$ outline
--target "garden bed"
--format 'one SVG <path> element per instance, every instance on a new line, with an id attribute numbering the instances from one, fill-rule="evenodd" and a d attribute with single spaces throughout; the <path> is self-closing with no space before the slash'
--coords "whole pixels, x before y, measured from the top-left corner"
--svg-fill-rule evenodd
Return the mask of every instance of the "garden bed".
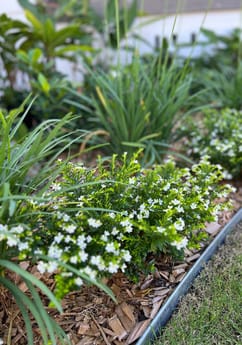
<path id="1" fill-rule="evenodd" d="M 63 314 L 59 315 L 52 309 L 48 308 L 49 312 L 58 322 L 63 328 L 69 336 L 74 345 L 102 344 L 111 345 L 127 345 L 136 342 L 153 320 L 164 303 L 195 263 L 207 246 L 223 227 L 234 215 L 242 203 L 242 188 L 238 187 L 237 192 L 232 194 L 233 202 L 233 211 L 223 212 L 219 218 L 218 223 L 212 223 L 208 224 L 206 230 L 209 235 L 209 240 L 203 243 L 200 250 L 186 250 L 185 261 L 172 262 L 171 258 L 163 256 L 156 263 L 156 272 L 147 276 L 142 278 L 137 284 L 130 282 L 121 272 L 114 275 L 106 282 L 112 290 L 117 298 L 118 304 L 116 304 L 104 293 L 94 286 L 89 287 L 85 286 L 81 290 L 70 293 L 63 299 Z M 1 324 L 3 325 L 0 334 L 6 344 L 8 338 L 11 344 L 19 344 L 23 345 L 27 344 L 23 321 L 19 310 L 17 310 L 13 300 L 4 290 L 0 290 L 1 307 L 0 312 Z M 53 290 L 55 283 L 51 275 L 42 275 L 38 272 L 36 267 L 31 267 L 28 262 L 24 262 L 20 265 L 28 270 L 38 278 L 41 278 Z M 28 291 L 25 285 L 18 276 L 14 282 L 20 287 L 23 292 Z M 35 344 L 42 344 L 41 338 L 38 340 L 39 329 L 33 322 L 33 327 L 36 338 Z"/>

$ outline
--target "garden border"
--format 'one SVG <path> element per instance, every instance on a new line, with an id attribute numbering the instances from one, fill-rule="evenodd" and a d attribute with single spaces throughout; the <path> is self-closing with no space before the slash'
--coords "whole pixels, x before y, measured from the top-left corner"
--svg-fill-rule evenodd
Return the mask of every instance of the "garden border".
<path id="1" fill-rule="evenodd" d="M 143 334 L 136 343 L 136 345 L 146 345 L 155 338 L 159 333 L 161 328 L 165 326 L 180 301 L 181 297 L 186 294 L 191 285 L 193 281 L 200 272 L 204 267 L 203 267 L 210 259 L 217 250 L 223 243 L 226 237 L 233 229 L 242 219 L 242 209 L 241 207 L 233 217 L 224 227 L 209 245 L 184 278 L 175 289 L 174 291 L 167 300 L 151 323 L 147 328 Z"/>

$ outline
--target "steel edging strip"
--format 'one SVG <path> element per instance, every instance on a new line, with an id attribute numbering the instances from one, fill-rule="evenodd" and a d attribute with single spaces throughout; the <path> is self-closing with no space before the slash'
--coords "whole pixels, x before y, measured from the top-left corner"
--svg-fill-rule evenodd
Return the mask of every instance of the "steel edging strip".
<path id="1" fill-rule="evenodd" d="M 224 227 L 213 240 L 205 250 L 193 266 L 188 272 L 184 278 L 175 289 L 163 306 L 161 308 L 156 316 L 143 334 L 140 338 L 136 343 L 136 345 L 144 345 L 149 343 L 158 333 L 160 328 L 165 326 L 179 302 L 181 297 L 186 293 L 195 278 L 199 273 L 202 269 L 205 263 L 207 263 L 212 256 L 224 241 L 226 237 L 232 230 L 242 219 L 242 207 Z"/>

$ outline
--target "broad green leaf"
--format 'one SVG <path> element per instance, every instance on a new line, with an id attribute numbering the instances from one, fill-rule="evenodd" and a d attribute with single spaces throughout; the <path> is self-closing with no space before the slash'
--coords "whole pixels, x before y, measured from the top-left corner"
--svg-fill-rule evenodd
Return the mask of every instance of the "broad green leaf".
<path id="1" fill-rule="evenodd" d="M 39 73 L 38 76 L 38 80 L 44 93 L 48 94 L 51 88 L 51 87 L 45 76 L 41 73 Z"/>

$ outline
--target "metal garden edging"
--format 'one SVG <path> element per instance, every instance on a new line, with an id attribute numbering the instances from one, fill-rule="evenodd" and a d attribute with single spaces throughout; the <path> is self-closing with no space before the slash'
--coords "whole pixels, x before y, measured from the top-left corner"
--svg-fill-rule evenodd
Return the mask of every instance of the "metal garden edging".
<path id="1" fill-rule="evenodd" d="M 155 336 L 158 335 L 160 328 L 165 326 L 179 302 L 181 297 L 185 294 L 191 285 L 193 281 L 199 273 L 203 268 L 204 264 L 208 262 L 218 248 L 224 241 L 226 237 L 239 222 L 242 221 L 242 207 L 234 216 L 224 227 L 218 234 L 205 250 L 193 266 L 188 272 L 184 278 L 175 289 L 165 303 L 161 308 L 156 316 L 143 334 L 140 338 L 136 343 L 136 345 L 145 345 L 152 341 Z"/>

